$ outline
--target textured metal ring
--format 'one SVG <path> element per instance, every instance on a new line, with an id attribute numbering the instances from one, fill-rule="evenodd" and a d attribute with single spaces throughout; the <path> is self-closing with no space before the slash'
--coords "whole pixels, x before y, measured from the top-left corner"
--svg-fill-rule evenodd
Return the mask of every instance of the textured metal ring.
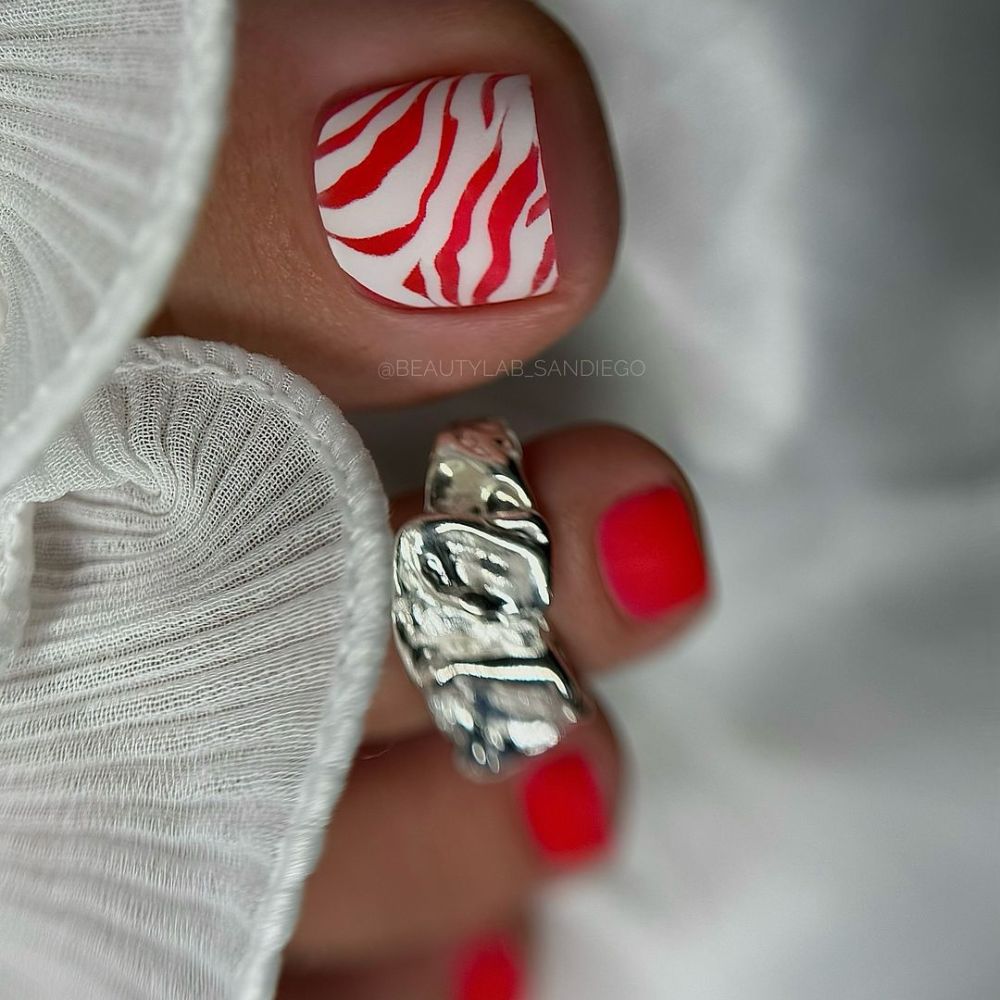
<path id="1" fill-rule="evenodd" d="M 554 645 L 545 614 L 550 602 L 550 543 L 548 527 L 536 509 L 522 473 L 520 443 L 503 421 L 490 419 L 453 425 L 438 435 L 431 456 L 425 487 L 425 514 L 406 523 L 396 535 L 393 614 L 396 643 L 411 679 L 421 688 L 437 726 L 455 743 L 458 766 L 477 777 L 499 776 L 522 759 L 535 756 L 556 745 L 568 728 L 590 714 L 591 704 Z"/>

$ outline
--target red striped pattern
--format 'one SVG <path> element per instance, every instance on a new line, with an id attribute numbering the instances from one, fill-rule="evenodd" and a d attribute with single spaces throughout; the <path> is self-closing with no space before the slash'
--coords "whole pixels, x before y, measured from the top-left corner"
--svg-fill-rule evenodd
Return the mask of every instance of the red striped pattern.
<path id="1" fill-rule="evenodd" d="M 317 142 L 315 165 L 317 200 L 331 250 L 340 265 L 356 282 L 383 300 L 416 307 L 468 306 L 511 300 L 549 292 L 558 278 L 556 252 L 530 83 L 526 76 L 474 74 L 391 87 L 339 103 L 328 111 Z"/>

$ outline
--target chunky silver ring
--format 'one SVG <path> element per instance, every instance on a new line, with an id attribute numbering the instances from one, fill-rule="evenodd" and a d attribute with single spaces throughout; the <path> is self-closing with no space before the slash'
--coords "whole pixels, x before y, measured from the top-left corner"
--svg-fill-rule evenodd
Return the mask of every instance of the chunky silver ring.
<path id="1" fill-rule="evenodd" d="M 534 506 L 521 469 L 521 447 L 515 435 L 502 420 L 490 419 L 454 425 L 439 433 L 431 455 L 425 487 L 425 513 L 403 525 L 396 536 L 392 614 L 397 645 L 409 675 L 423 693 L 437 726 L 455 743 L 458 766 L 477 777 L 498 776 L 522 760 L 555 747 L 568 729 L 591 713 L 592 705 L 556 648 L 544 613 L 550 602 L 550 539 L 547 525 Z"/>

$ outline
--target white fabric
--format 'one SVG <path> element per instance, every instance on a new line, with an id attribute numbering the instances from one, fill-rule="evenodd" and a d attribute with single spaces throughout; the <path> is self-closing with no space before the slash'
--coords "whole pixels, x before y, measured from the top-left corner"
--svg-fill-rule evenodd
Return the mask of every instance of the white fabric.
<path id="1" fill-rule="evenodd" d="M 270 996 L 281 950 L 293 926 L 301 883 L 311 866 L 354 748 L 387 636 L 389 547 L 385 503 L 371 462 L 339 412 L 310 385 L 272 361 L 231 347 L 167 338 L 138 343 L 65 434 L 46 449 L 39 466 L 0 501 L 0 997 L 6 1000 L 221 1000 L 254 1000 Z"/>
<path id="2" fill-rule="evenodd" d="M 7 0 L 0 5 L 0 452 L 0 492 L 24 470 L 56 431 L 72 417 L 96 383 L 114 366 L 129 341 L 152 312 L 194 218 L 218 136 L 229 66 L 230 8 L 226 0 Z"/>

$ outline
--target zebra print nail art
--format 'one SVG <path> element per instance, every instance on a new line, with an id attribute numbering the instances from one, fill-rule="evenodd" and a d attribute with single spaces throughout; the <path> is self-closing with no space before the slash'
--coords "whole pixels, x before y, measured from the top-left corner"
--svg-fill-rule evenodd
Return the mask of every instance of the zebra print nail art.
<path id="1" fill-rule="evenodd" d="M 341 267 L 366 290 L 391 303 L 420 308 L 483 305 L 548 293 L 557 281 L 555 247 L 529 77 L 482 73 L 389 87 L 337 104 L 326 112 L 315 153 L 315 177 L 319 209 L 332 253 Z"/>

